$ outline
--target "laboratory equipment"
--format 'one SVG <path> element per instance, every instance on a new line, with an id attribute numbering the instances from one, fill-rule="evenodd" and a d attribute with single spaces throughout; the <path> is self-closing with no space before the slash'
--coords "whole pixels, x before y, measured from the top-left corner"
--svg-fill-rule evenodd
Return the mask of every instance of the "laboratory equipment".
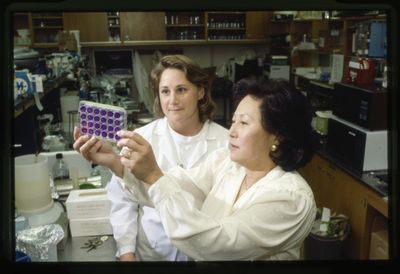
<path id="1" fill-rule="evenodd" d="M 56 162 L 53 166 L 52 168 L 53 176 L 54 180 L 69 179 L 69 170 L 68 166 L 64 160 L 63 159 L 63 154 L 61 153 L 57 153 L 56 156 Z"/>
<path id="2" fill-rule="evenodd" d="M 50 185 L 50 175 L 47 161 L 47 157 L 41 155 L 29 154 L 15 157 L 15 204 L 18 214 L 24 216 L 28 219 L 29 226 L 33 227 L 48 224 L 55 223 L 63 212 L 62 206 L 58 203 L 54 203 L 51 196 Z"/>

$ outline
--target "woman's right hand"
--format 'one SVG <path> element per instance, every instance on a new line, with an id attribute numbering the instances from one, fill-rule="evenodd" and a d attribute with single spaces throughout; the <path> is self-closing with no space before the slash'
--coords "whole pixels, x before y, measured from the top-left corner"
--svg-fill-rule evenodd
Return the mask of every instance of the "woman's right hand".
<path id="1" fill-rule="evenodd" d="M 75 127 L 73 135 L 74 139 L 74 143 L 73 146 L 74 150 L 78 151 L 85 159 L 99 165 L 105 166 L 113 170 L 113 166 L 115 163 L 119 163 L 119 156 L 113 151 L 112 146 L 108 143 L 96 138 L 95 136 L 90 137 L 86 135 L 81 135 L 79 128 Z"/>

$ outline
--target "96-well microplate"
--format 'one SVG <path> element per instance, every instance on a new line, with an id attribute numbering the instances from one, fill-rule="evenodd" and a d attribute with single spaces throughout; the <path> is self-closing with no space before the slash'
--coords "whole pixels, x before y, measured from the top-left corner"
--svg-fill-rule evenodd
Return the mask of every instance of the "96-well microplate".
<path id="1" fill-rule="evenodd" d="M 87 135 L 94 136 L 114 142 L 118 141 L 121 138 L 115 134 L 120 130 L 127 128 L 127 113 L 124 108 L 110 105 L 103 104 L 87 101 L 80 101 L 79 108 L 80 130 L 82 135 Z"/>

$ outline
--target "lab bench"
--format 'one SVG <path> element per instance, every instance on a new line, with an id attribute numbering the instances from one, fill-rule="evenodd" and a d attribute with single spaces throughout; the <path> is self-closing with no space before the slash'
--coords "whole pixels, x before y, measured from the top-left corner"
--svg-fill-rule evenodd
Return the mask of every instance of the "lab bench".
<path id="1" fill-rule="evenodd" d="M 347 259 L 368 259 L 372 227 L 375 217 L 383 217 L 387 222 L 388 214 L 388 195 L 387 188 L 383 188 L 376 178 L 369 175 L 369 172 L 359 172 L 351 169 L 343 165 L 333 157 L 326 151 L 322 149 L 318 151 L 307 165 L 299 170 L 299 172 L 309 184 L 313 191 L 317 206 L 320 208 L 325 207 L 330 208 L 332 212 L 348 215 L 351 227 L 351 231 L 347 241 L 345 250 Z"/>
<path id="2" fill-rule="evenodd" d="M 95 261 L 110 262 L 117 261 L 116 256 L 116 244 L 113 235 L 107 235 L 108 239 L 95 249 L 88 251 L 88 248 L 83 248 L 87 242 L 95 237 L 102 237 L 100 236 L 92 236 L 76 237 L 72 237 L 69 235 L 66 243 L 64 248 L 58 250 L 58 262 L 91 262 Z"/>

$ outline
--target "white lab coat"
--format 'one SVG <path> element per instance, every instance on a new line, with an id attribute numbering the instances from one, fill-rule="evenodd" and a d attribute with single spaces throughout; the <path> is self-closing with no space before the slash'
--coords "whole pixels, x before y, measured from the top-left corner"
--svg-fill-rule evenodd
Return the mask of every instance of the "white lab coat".
<path id="1" fill-rule="evenodd" d="M 136 259 L 142 261 L 165 261 L 188 260 L 187 256 L 180 252 L 172 245 L 165 232 L 158 214 L 154 208 L 143 206 L 131 200 L 122 189 L 114 175 L 108 185 L 108 196 L 111 202 L 111 207 L 110 220 L 112 225 L 114 237 L 117 243 L 117 256 L 129 252 L 135 252 Z M 172 138 L 168 132 L 167 118 L 162 118 L 135 130 L 151 144 L 158 164 L 163 171 L 167 171 L 172 167 L 178 164 L 178 156 Z M 208 130 L 205 134 L 206 138 L 200 142 L 195 151 L 190 151 L 194 155 L 186 168 L 192 168 L 202 162 L 209 153 L 221 147 L 227 147 L 228 141 L 228 130 L 213 122 L 207 121 Z"/>
<path id="2" fill-rule="evenodd" d="M 173 168 L 150 187 L 138 180 L 125 167 L 123 179 L 119 178 L 125 190 L 132 198 L 150 206 L 155 206 L 160 216 L 166 232 L 174 245 L 181 251 L 196 260 L 290 260 L 299 259 L 301 244 L 311 230 L 316 215 L 316 207 L 312 191 L 304 179 L 296 172 L 285 172 L 281 167 L 277 166 L 253 185 L 235 201 L 245 175 L 245 169 L 231 160 L 228 149 L 222 149 L 212 152 L 198 167 L 188 170 L 183 169 L 178 166 Z"/>

